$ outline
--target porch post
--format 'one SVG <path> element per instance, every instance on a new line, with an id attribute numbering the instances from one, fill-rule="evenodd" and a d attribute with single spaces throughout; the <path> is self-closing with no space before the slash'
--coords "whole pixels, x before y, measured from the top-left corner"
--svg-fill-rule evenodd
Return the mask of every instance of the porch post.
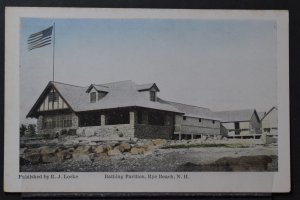
<path id="1" fill-rule="evenodd" d="M 77 121 L 79 121 L 78 116 L 74 113 L 72 113 L 72 126 L 73 128 L 77 128 L 79 126 L 79 122 Z"/>
<path id="2" fill-rule="evenodd" d="M 130 124 L 133 125 L 135 124 L 135 117 L 136 119 L 135 115 L 135 111 L 130 111 L 129 114 L 130 120 Z"/>
<path id="3" fill-rule="evenodd" d="M 105 126 L 105 120 L 106 122 L 105 118 L 105 114 L 101 114 L 101 126 Z"/>

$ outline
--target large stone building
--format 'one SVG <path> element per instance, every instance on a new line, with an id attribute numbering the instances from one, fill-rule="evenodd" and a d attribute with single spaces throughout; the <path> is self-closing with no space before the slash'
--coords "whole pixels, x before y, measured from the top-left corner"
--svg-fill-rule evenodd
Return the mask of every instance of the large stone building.
<path id="1" fill-rule="evenodd" d="M 133 138 L 163 138 L 167 139 L 178 138 L 196 138 L 205 135 L 215 136 L 220 134 L 220 118 L 207 108 L 202 108 L 163 100 L 157 97 L 157 93 L 160 91 L 155 83 L 138 85 L 131 81 L 122 81 L 97 85 L 93 84 L 87 87 L 76 86 L 57 82 L 50 82 L 46 87 L 26 117 L 37 118 L 37 129 L 39 133 L 58 133 L 64 130 L 74 130 L 77 134 L 84 135 L 97 135 L 103 138 L 122 138 L 126 139 Z"/>

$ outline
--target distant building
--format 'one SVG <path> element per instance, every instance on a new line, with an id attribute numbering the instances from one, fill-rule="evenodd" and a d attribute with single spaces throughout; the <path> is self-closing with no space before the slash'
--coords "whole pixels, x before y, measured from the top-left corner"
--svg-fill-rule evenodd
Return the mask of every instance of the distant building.
<path id="1" fill-rule="evenodd" d="M 217 116 L 220 118 L 221 124 L 221 133 L 222 135 L 226 135 L 230 137 L 236 136 L 238 137 L 240 136 L 246 138 L 249 136 L 251 137 L 255 134 L 260 134 L 261 132 L 260 130 L 261 126 L 259 117 L 255 109 L 247 109 L 249 110 L 244 110 L 226 111 L 216 112 Z"/>
<path id="2" fill-rule="evenodd" d="M 37 131 L 42 134 L 47 133 L 57 133 L 62 131 L 71 129 L 75 130 L 77 134 L 84 135 L 97 135 L 101 137 L 116 138 L 163 138 L 167 139 L 176 138 L 180 138 L 183 136 L 191 138 L 203 135 L 220 135 L 220 120 L 208 109 L 163 100 L 157 97 L 157 93 L 160 91 L 155 83 L 145 84 L 137 84 L 132 81 L 125 81 L 102 84 L 91 84 L 90 86 L 84 87 L 50 81 L 26 117 L 37 118 Z"/>
<path id="3" fill-rule="evenodd" d="M 261 120 L 262 127 L 262 131 L 265 133 L 272 135 L 277 135 L 278 133 L 278 108 L 275 106 L 269 110 Z"/>
<path id="4" fill-rule="evenodd" d="M 257 112 L 259 118 L 261 121 L 264 116 L 265 116 L 266 112 Z"/>

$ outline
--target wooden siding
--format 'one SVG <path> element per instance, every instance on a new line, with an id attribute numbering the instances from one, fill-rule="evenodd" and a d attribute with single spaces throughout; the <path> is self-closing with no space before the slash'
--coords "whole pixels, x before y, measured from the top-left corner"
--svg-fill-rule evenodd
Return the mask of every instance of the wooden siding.
<path id="1" fill-rule="evenodd" d="M 220 133 L 220 121 L 208 119 L 191 117 L 187 116 L 186 116 L 184 121 L 183 116 L 179 115 L 176 115 L 175 118 L 175 133 L 177 134 L 181 133 L 182 134 L 187 134 L 202 135 L 200 134 L 209 135 L 219 135 Z"/>

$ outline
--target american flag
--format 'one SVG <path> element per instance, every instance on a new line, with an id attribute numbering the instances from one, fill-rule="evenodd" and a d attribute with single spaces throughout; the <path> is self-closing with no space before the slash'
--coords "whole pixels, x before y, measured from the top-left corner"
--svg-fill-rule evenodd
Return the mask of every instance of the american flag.
<path id="1" fill-rule="evenodd" d="M 38 48 L 40 48 L 44 46 L 50 45 L 52 41 L 52 36 L 53 26 L 52 26 L 48 28 L 39 32 L 31 34 L 28 38 L 28 50 L 32 50 Z"/>

